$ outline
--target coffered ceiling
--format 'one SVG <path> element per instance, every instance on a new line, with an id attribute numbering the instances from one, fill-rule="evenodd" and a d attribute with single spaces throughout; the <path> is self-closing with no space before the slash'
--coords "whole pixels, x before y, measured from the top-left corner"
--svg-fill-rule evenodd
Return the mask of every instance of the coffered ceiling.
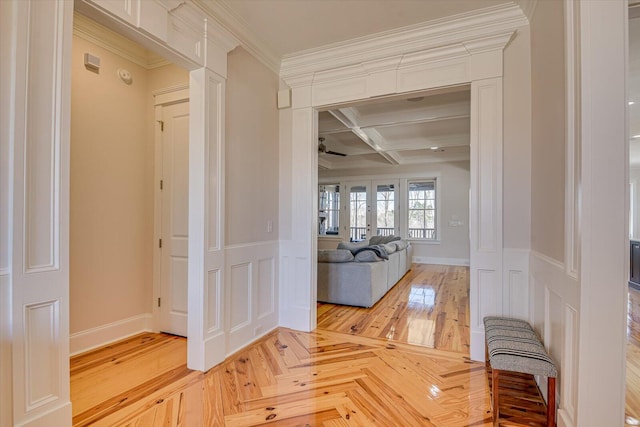
<path id="1" fill-rule="evenodd" d="M 414 94 L 409 97 L 379 100 L 325 111 L 319 114 L 319 137 L 324 139 L 325 150 L 345 154 L 344 156 L 319 151 L 319 167 L 325 169 L 346 169 L 398 165 L 421 164 L 435 162 L 463 160 L 469 160 L 470 116 L 470 94 L 468 85 L 420 94 Z"/>

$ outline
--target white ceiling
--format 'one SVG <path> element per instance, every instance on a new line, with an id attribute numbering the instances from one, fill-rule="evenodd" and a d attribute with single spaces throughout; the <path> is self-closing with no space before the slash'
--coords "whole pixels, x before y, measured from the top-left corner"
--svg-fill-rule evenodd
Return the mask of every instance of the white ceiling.
<path id="1" fill-rule="evenodd" d="M 347 169 L 397 165 L 421 164 L 435 162 L 469 160 L 470 122 L 470 94 L 468 85 L 417 95 L 413 94 L 410 98 L 399 98 L 373 101 L 323 112 L 319 116 L 319 136 L 325 138 L 324 142 L 326 150 L 346 154 L 345 157 L 326 153 L 319 153 L 319 167 L 326 169 Z"/>
<path id="2" fill-rule="evenodd" d="M 513 3 L 513 0 L 202 0 L 214 7 L 219 6 L 232 14 L 237 21 L 255 35 L 279 57 L 318 47 L 386 31 L 506 3 Z"/>

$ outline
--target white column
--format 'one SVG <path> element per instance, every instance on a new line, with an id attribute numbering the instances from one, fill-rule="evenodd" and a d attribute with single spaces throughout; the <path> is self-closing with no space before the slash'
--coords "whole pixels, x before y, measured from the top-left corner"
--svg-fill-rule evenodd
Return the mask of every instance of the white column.
<path id="1" fill-rule="evenodd" d="M 470 278 L 471 344 L 470 355 L 473 360 L 484 360 L 484 326 L 482 320 L 485 315 L 503 314 L 502 261 L 503 253 L 502 218 L 502 77 L 487 79 L 473 81 L 471 85 L 471 110 L 470 171 L 472 188 L 470 192 Z"/>
<path id="2" fill-rule="evenodd" d="M 629 265 L 628 242 L 628 134 L 626 122 L 627 2 L 582 0 L 579 4 L 581 93 L 580 188 L 580 234 L 579 266 L 580 288 L 578 398 L 576 425 L 583 427 L 598 426 L 620 426 L 624 424 L 625 395 L 626 302 Z"/>
<path id="3" fill-rule="evenodd" d="M 224 203 L 225 173 L 224 152 L 225 94 L 225 78 L 204 67 L 190 73 L 190 112 L 189 169 L 189 264 L 188 277 L 188 368 L 204 371 L 223 361 L 226 355 L 224 279 L 225 254 L 224 249 Z"/>
<path id="4" fill-rule="evenodd" d="M 69 218 L 69 173 L 70 73 L 73 1 L 53 0 L 45 2 L 13 0 L 13 46 L 15 53 L 11 66 L 13 92 L 8 96 L 14 113 L 10 142 L 13 146 L 13 159 L 11 262 L 13 357 L 13 425 L 71 425 L 71 410 L 69 383 L 69 300 L 68 296 L 69 266 L 68 228 Z"/>
<path id="5" fill-rule="evenodd" d="M 291 206 L 290 240 L 281 241 L 281 250 L 280 324 L 286 327 L 306 331 L 314 330 L 316 323 L 316 294 L 317 284 L 315 267 L 317 260 L 316 220 L 317 202 L 315 196 L 317 189 L 317 113 L 311 105 L 311 90 L 310 81 L 306 80 L 309 85 L 293 88 L 293 99 L 291 143 L 291 176 L 281 176 L 281 180 L 289 181 Z"/>

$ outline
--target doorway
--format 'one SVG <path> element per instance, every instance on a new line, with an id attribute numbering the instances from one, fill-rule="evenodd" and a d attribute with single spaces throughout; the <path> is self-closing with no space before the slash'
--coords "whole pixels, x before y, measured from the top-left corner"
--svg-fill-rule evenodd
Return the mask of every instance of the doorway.
<path id="1" fill-rule="evenodd" d="M 331 304 L 318 304 L 318 328 L 383 338 L 388 335 L 407 340 L 419 345 L 439 346 L 442 341 L 433 337 L 444 328 L 444 318 L 433 314 L 444 306 L 444 299 L 459 298 L 460 313 L 469 313 L 469 267 L 470 261 L 469 218 L 471 99 L 470 86 L 456 86 L 433 91 L 338 106 L 320 112 L 318 118 L 318 153 L 317 246 L 319 250 L 334 250 L 342 243 L 354 248 L 353 243 L 370 241 L 373 236 L 397 236 L 410 243 L 412 256 L 408 263 L 416 262 L 414 269 L 400 280 L 393 280 L 386 294 L 369 310 Z M 455 334 L 461 345 L 444 344 L 444 348 L 469 353 L 469 322 L 463 314 Z M 396 322 L 365 319 L 367 313 L 374 317 L 381 311 L 390 317 L 400 316 L 403 320 Z M 419 329 L 431 338 L 418 340 L 405 332 Z M 322 273 L 318 279 L 326 290 L 327 275 Z M 349 325 L 343 321 L 334 324 L 331 318 L 350 318 Z M 450 282 L 455 291 L 448 292 L 442 280 Z M 324 265 L 318 263 L 318 270 L 327 271 Z M 344 325 L 353 326 L 353 330 L 343 330 Z M 394 334 L 388 332 L 391 327 L 398 331 Z"/>
<path id="2" fill-rule="evenodd" d="M 158 245 L 154 223 L 161 224 L 153 217 L 159 212 L 153 197 L 159 183 L 156 172 L 154 126 L 154 97 L 167 100 L 169 95 L 161 89 L 181 87 L 184 92 L 188 92 L 189 75 L 187 71 L 146 50 L 139 45 L 76 12 L 74 16 L 74 33 L 72 47 L 70 214 L 70 351 L 73 355 L 143 331 L 159 330 L 157 303 L 160 291 L 155 288 L 154 252 Z M 181 129 L 188 135 L 188 104 L 183 104 Z M 183 332 L 178 329 L 170 331 L 186 335 L 186 319 Z M 184 193 L 184 181 L 184 173 L 179 192 Z M 186 193 L 179 202 L 186 206 Z M 188 149 L 181 154 L 188 156 Z M 128 54 L 122 53 L 126 46 Z"/>

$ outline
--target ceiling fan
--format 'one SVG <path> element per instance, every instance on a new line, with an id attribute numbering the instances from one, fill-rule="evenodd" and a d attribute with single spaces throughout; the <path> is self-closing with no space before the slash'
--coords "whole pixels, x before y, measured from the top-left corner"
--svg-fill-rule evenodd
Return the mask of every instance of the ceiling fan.
<path id="1" fill-rule="evenodd" d="M 323 137 L 319 137 L 319 142 L 318 149 L 319 153 L 324 153 L 334 155 L 342 156 L 346 156 L 346 154 L 338 152 L 335 152 L 327 149 L 326 145 L 324 144 L 325 138 Z"/>

